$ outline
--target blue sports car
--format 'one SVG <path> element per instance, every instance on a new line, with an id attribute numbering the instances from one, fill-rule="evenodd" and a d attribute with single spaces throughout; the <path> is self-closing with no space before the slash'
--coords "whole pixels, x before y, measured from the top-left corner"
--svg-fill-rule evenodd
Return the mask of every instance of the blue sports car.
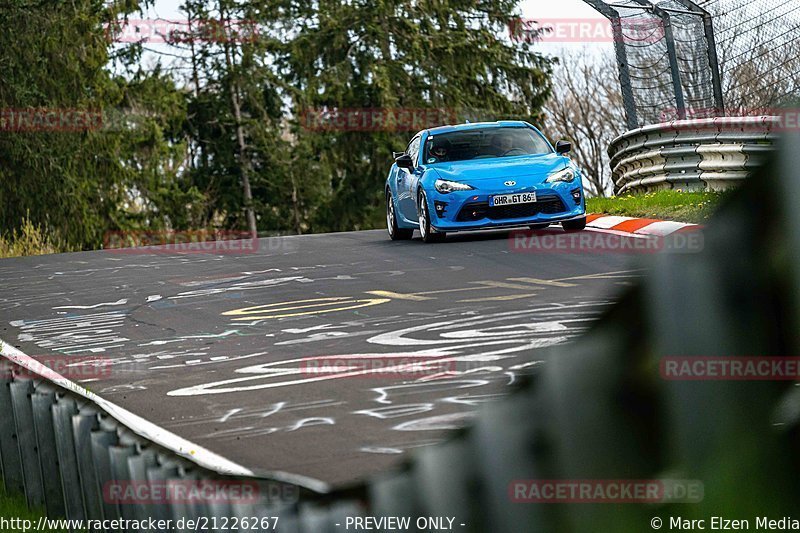
<path id="1" fill-rule="evenodd" d="M 580 171 L 565 154 L 572 148 L 569 142 L 559 141 L 554 148 L 537 128 L 524 121 L 499 121 L 437 127 L 421 131 L 414 136 L 404 152 L 396 153 L 386 184 L 386 213 L 388 232 L 393 240 L 410 239 L 414 230 L 418 228 L 424 242 L 442 241 L 447 232 L 522 226 L 538 229 L 559 222 L 566 231 L 584 230 L 586 224 L 585 203 Z"/>

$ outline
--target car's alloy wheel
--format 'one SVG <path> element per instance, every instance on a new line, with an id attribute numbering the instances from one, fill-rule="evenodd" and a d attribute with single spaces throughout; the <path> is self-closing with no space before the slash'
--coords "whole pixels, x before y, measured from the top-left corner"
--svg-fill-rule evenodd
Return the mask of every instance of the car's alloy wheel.
<path id="1" fill-rule="evenodd" d="M 427 199 L 424 192 L 420 191 L 418 198 L 418 206 L 419 228 L 422 239 L 425 243 L 440 242 L 445 239 L 446 234 L 443 232 L 434 232 L 431 227 Z"/>
<path id="2" fill-rule="evenodd" d="M 398 227 L 396 217 L 394 202 L 391 193 L 387 189 L 386 198 L 386 214 L 387 230 L 389 235 L 392 240 L 407 240 L 411 238 L 413 234 L 413 229 L 402 228 Z"/>

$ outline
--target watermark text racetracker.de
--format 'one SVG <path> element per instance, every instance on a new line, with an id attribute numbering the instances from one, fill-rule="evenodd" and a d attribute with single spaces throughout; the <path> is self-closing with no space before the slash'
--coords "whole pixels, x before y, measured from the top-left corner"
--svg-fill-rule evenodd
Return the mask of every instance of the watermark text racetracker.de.
<path id="1" fill-rule="evenodd" d="M 241 516 L 237 515 L 220 517 L 182 517 L 175 519 L 165 519 L 150 517 L 138 519 L 119 518 L 85 519 L 51 519 L 41 515 L 36 521 L 27 518 L 0 516 L 0 530 L 4 533 L 18 532 L 25 533 L 31 532 L 76 531 L 91 533 L 106 533 L 110 531 L 137 531 L 143 533 L 158 533 L 170 531 L 274 531 L 278 530 L 279 516 Z"/>
<path id="2" fill-rule="evenodd" d="M 311 131 L 322 132 L 344 131 L 359 132 L 414 132 L 424 129 L 458 122 L 457 114 L 453 109 L 427 108 L 329 108 L 309 108 L 302 110 L 299 116 L 299 124 L 301 128 Z"/>
<path id="3" fill-rule="evenodd" d="M 800 130 L 800 108 L 793 107 L 775 108 L 745 107 L 725 109 L 725 116 L 721 116 L 718 108 L 696 108 L 690 107 L 682 111 L 675 108 L 668 108 L 661 110 L 660 119 L 663 123 L 680 120 L 674 127 L 678 129 L 690 127 L 701 129 L 715 127 L 731 127 L 739 131 L 763 131 L 767 125 L 771 131 L 780 132 L 792 132 Z M 749 118 L 749 121 L 742 121 L 742 118 Z"/>
<path id="4" fill-rule="evenodd" d="M 191 253 L 231 254 L 249 254 L 257 252 L 261 242 L 249 232 L 223 230 L 219 231 L 199 230 L 169 231 L 139 231 L 111 231 L 106 233 L 104 237 L 104 249 L 110 253 L 131 254 L 156 254 Z M 267 246 L 280 248 L 289 245 L 284 238 L 266 240 Z"/>
<path id="5" fill-rule="evenodd" d="M 757 356 L 666 356 L 659 361 L 660 374 L 663 379 L 673 381 L 792 381 L 800 380 L 800 357 Z"/>
<path id="6" fill-rule="evenodd" d="M 627 42 L 634 41 L 642 44 L 657 43 L 665 37 L 664 25 L 661 19 L 642 17 L 629 17 L 620 20 L 620 33 L 616 35 L 610 21 L 605 18 L 513 18 L 508 25 L 510 38 L 516 42 L 533 43 L 537 42 L 550 43 L 609 43 L 623 40 Z"/>
<path id="7" fill-rule="evenodd" d="M 110 480 L 103 485 L 103 499 L 105 503 L 117 505 L 132 505 L 212 503 L 252 504 L 268 500 L 275 503 L 296 503 L 299 498 L 299 492 L 297 487 L 289 484 L 243 480 L 189 480 L 172 479 L 168 480 Z"/>
<path id="8" fill-rule="evenodd" d="M 527 253 L 563 253 L 584 254 L 588 253 L 603 254 L 611 253 L 628 254 L 649 254 L 661 252 L 684 253 L 696 253 L 702 251 L 704 244 L 703 232 L 696 230 L 679 231 L 665 236 L 655 235 L 635 235 L 592 231 L 570 232 L 523 230 L 514 230 L 509 235 L 509 247 L 512 252 Z"/>
<path id="9" fill-rule="evenodd" d="M 68 108 L 33 108 L 23 109 L 5 108 L 0 110 L 0 131 L 7 132 L 79 132 L 100 129 L 103 123 L 103 113 L 99 110 Z"/>
<path id="10" fill-rule="evenodd" d="M 361 354 L 320 356 L 305 357 L 299 361 L 299 373 L 306 377 L 335 378 L 385 379 L 416 379 L 458 375 L 480 370 L 486 364 L 479 361 L 468 361 L 455 357 L 428 355 Z"/>
<path id="11" fill-rule="evenodd" d="M 95 380 L 110 377 L 112 373 L 112 361 L 107 357 L 94 355 L 88 356 L 64 355 L 35 355 L 31 357 L 39 364 L 30 368 L 14 365 L 0 365 L 0 377 L 20 379 L 39 379 L 43 377 L 47 379 L 65 378 L 71 381 Z"/>
<path id="12" fill-rule="evenodd" d="M 670 479 L 528 479 L 526 480 L 513 480 L 508 487 L 508 494 L 511 501 L 515 503 L 547 504 L 558 503 L 609 503 L 613 504 L 630 503 L 649 504 L 672 503 L 698 503 L 704 499 L 704 484 L 698 480 Z"/>
<path id="13" fill-rule="evenodd" d="M 174 44 L 203 42 L 210 43 L 246 43 L 256 41 L 259 35 L 258 25 L 254 20 L 220 19 L 195 20 L 181 19 L 127 19 L 115 21 L 105 26 L 106 35 L 109 42 L 126 43 L 145 43 L 154 44 L 165 43 Z"/>
<path id="14" fill-rule="evenodd" d="M 137 130 L 145 126 L 149 122 L 156 122 L 160 119 L 156 113 L 143 110 L 137 110 L 110 107 L 98 109 L 40 107 L 29 108 L 6 108 L 0 109 L 0 132 L 29 133 L 78 133 L 87 132 L 118 133 Z"/>

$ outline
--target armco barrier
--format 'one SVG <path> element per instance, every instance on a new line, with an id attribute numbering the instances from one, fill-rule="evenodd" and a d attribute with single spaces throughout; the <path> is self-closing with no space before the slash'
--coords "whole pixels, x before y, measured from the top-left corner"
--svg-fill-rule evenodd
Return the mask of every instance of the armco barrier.
<path id="1" fill-rule="evenodd" d="M 761 116 L 757 117 L 727 117 L 704 119 L 680 120 L 646 126 L 624 133 L 613 141 L 608 150 L 615 194 L 636 193 L 678 188 L 685 190 L 724 190 L 741 183 L 752 170 L 759 166 L 765 157 L 773 148 L 775 131 L 780 123 L 779 117 Z"/>
<path id="2" fill-rule="evenodd" d="M 0 462 L 5 492 L 23 494 L 30 507 L 44 509 L 48 517 L 78 520 L 126 520 L 197 518 L 239 518 L 282 517 L 288 521 L 298 518 L 301 504 L 314 501 L 328 489 L 317 482 L 281 473 L 257 474 L 154 426 L 51 371 L 0 340 Z M 186 483 L 195 480 L 225 486 L 243 485 L 254 490 L 255 496 L 244 501 L 205 501 L 141 500 L 122 504 L 108 496 L 110 484 L 130 488 L 145 482 L 158 491 L 169 487 L 170 483 Z M 211 531 L 210 526 L 200 530 Z"/>
<path id="3" fill-rule="evenodd" d="M 224 476 L 137 435 L 111 417 L 91 401 L 68 390 L 40 382 L 4 382 L 0 388 L 0 450 L 6 487 L 24 491 L 31 503 L 44 503 L 56 513 L 62 504 L 68 516 L 101 516 L 118 512 L 164 516 L 280 516 L 279 532 L 347 532 L 347 520 L 360 517 L 454 518 L 450 532 L 610 532 L 672 530 L 671 519 L 704 520 L 705 529 L 712 529 L 712 517 L 748 519 L 750 529 L 756 529 L 756 519 L 794 519 L 800 490 L 800 388 L 791 381 L 680 381 L 661 378 L 660 363 L 668 356 L 800 355 L 800 181 L 800 133 L 779 139 L 778 154 L 733 194 L 705 229 L 703 252 L 636 257 L 648 271 L 579 341 L 546 349 L 539 371 L 504 400 L 484 405 L 475 422 L 443 444 L 416 449 L 402 468 L 342 491 L 301 493 L 299 503 L 277 507 L 266 502 L 247 506 L 175 505 L 160 509 L 106 509 L 98 498 L 98 484 L 109 475 L 162 480 Z M 689 504 L 670 500 L 628 504 L 522 503 L 511 489 L 515 480 L 692 480 L 703 489 Z M 59 471 L 64 502 L 51 482 L 36 482 L 36 468 L 47 468 L 48 476 Z M 51 434 L 59 460 L 58 469 L 44 463 Z M 35 445 L 23 428 L 32 410 Z M 34 413 L 50 408 L 54 433 L 49 432 L 49 417 Z"/>

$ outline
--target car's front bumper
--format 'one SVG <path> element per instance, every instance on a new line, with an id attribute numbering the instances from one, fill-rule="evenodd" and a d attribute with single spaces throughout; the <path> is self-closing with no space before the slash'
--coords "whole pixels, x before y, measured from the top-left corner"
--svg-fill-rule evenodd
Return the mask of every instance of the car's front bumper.
<path id="1" fill-rule="evenodd" d="M 445 232 L 463 231 L 559 222 L 585 217 L 585 200 L 581 184 L 577 181 L 570 183 L 545 184 L 516 189 L 484 191 L 479 189 L 442 194 L 437 191 L 428 191 L 427 195 L 431 217 L 431 224 L 435 230 Z M 489 197 L 498 194 L 511 194 L 536 191 L 537 195 L 537 202 L 530 204 L 519 204 L 511 206 L 489 207 Z"/>

